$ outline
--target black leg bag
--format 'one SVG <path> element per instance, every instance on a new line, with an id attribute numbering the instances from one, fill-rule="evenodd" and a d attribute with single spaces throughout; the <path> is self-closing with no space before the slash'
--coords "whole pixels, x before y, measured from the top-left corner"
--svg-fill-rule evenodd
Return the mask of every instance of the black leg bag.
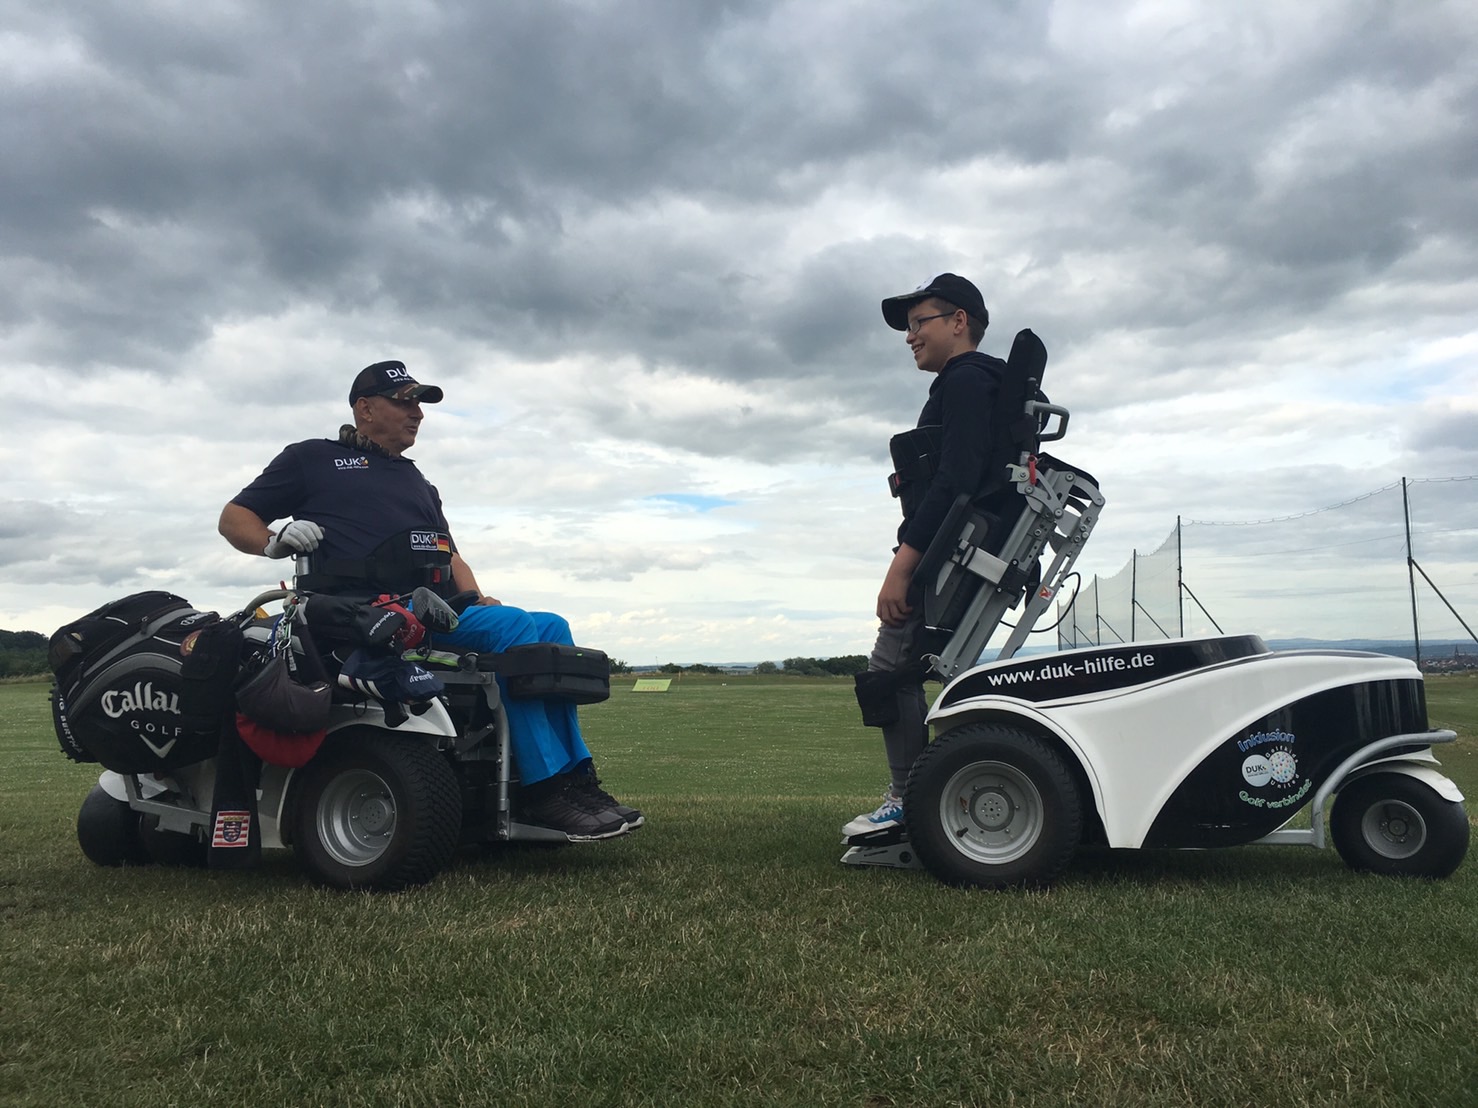
<path id="1" fill-rule="evenodd" d="M 504 680 L 511 699 L 559 699 L 581 704 L 595 703 L 609 699 L 610 668 L 608 656 L 603 652 L 586 647 L 557 643 L 538 643 L 517 646 L 501 653 L 478 655 L 477 668 L 496 672 Z"/>
<path id="2" fill-rule="evenodd" d="M 855 675 L 855 693 L 861 712 L 863 725 L 870 727 L 884 727 L 898 722 L 900 718 L 898 692 L 904 683 L 900 676 L 910 680 L 917 680 L 917 674 L 888 671 L 866 671 Z"/>

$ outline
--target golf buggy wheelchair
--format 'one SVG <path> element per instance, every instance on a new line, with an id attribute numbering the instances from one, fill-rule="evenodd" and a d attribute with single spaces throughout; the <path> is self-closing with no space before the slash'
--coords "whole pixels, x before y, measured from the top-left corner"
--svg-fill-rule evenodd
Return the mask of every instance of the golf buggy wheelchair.
<path id="1" fill-rule="evenodd" d="M 944 686 L 926 716 L 935 734 L 911 769 L 903 793 L 903 824 L 844 838 L 846 864 L 925 869 L 949 884 L 993 888 L 1047 886 L 1062 874 L 1081 844 L 1126 848 L 1202 848 L 1259 843 L 1334 847 L 1350 868 L 1384 874 L 1445 878 L 1463 861 L 1470 837 L 1461 791 L 1439 769 L 1431 747 L 1455 741 L 1455 732 L 1428 727 L 1422 674 L 1413 662 L 1388 655 L 1329 649 L 1272 652 L 1257 635 L 1227 635 L 1098 646 L 1017 659 L 1016 654 L 1062 590 L 1106 502 L 1095 480 L 1082 469 L 1038 450 L 1065 435 L 1069 414 L 1037 392 L 1047 354 L 1035 336 L 1023 330 L 1013 345 L 1004 387 L 1027 418 L 1006 428 L 1017 453 L 1007 473 L 1015 495 L 986 510 L 962 495 L 932 541 L 913 579 L 923 598 L 925 632 L 920 665 Z M 1009 612 L 1023 610 L 994 662 L 978 664 L 982 652 Z M 1307 810 L 1307 826 L 1292 825 Z"/>
<path id="2" fill-rule="evenodd" d="M 407 594 L 341 593 L 313 558 L 299 558 L 294 587 L 264 591 L 239 612 L 220 618 L 164 591 L 119 600 L 61 629 L 52 637 L 53 717 L 62 750 L 74 760 L 100 762 L 104 770 L 78 813 L 78 838 L 85 855 L 100 865 L 167 863 L 243 869 L 255 864 L 262 848 L 291 847 L 304 871 L 321 884 L 348 889 L 393 890 L 430 881 L 464 844 L 566 844 L 580 838 L 520 819 L 520 786 L 502 697 L 556 698 L 591 704 L 609 696 L 609 661 L 602 651 L 553 643 L 531 644 L 494 655 L 442 648 L 435 635 L 455 624 L 457 597 L 449 604 L 424 585 Z M 428 580 L 445 573 L 445 558 L 434 551 L 415 566 Z M 265 607 L 281 603 L 281 615 L 269 616 Z M 637 814 L 619 833 L 641 825 Z"/>

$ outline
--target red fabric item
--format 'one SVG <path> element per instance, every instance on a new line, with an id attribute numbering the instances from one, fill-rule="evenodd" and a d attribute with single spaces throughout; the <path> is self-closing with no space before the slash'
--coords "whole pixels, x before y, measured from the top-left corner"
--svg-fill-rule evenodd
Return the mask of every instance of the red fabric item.
<path id="1" fill-rule="evenodd" d="M 375 602 L 375 606 L 402 615 L 405 620 L 405 625 L 394 637 L 396 648 L 403 652 L 414 648 L 422 642 L 426 633 L 426 628 L 409 609 L 402 605 L 394 602 L 395 598 L 388 594 L 382 594 Z"/>
<path id="2" fill-rule="evenodd" d="M 293 768 L 300 768 L 312 759 L 325 739 L 327 730 L 308 732 L 286 732 L 267 727 L 238 712 L 236 716 L 236 728 L 245 744 L 266 763 Z"/>

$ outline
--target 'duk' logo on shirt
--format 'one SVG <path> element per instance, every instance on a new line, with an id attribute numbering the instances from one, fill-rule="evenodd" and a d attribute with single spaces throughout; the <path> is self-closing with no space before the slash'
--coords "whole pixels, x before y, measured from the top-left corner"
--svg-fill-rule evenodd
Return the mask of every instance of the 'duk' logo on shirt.
<path id="1" fill-rule="evenodd" d="M 369 460 L 367 456 L 358 456 L 360 457 L 338 458 L 334 458 L 334 464 L 336 469 L 348 469 L 352 470 L 361 469 L 367 469 L 369 466 Z"/>

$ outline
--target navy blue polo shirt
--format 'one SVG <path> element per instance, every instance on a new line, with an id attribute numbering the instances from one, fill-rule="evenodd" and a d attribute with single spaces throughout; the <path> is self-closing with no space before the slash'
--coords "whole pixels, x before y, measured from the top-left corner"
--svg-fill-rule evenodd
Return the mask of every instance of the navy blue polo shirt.
<path id="1" fill-rule="evenodd" d="M 332 439 L 313 439 L 289 445 L 232 502 L 250 510 L 266 522 L 289 517 L 313 521 L 325 529 L 320 551 L 328 559 L 363 559 L 381 543 L 392 535 L 411 530 L 431 530 L 450 533 L 438 493 L 408 457 L 392 458 Z"/>

